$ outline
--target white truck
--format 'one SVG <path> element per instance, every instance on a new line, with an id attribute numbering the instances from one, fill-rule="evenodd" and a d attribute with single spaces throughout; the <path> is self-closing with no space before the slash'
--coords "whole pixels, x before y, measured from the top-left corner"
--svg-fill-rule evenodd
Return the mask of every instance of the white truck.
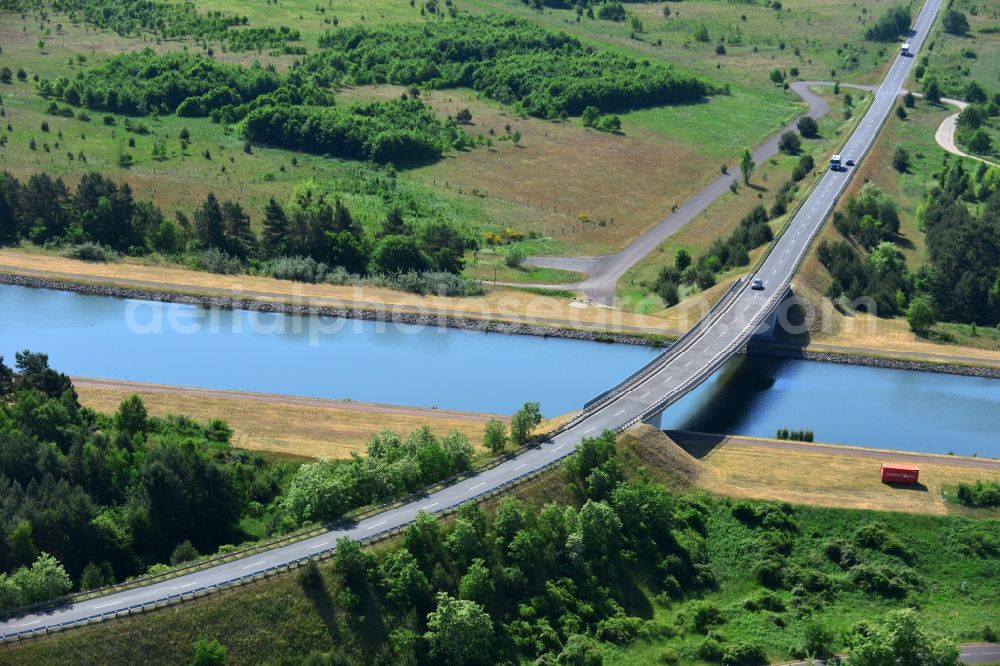
<path id="1" fill-rule="evenodd" d="M 900 54 L 904 56 L 909 56 L 910 54 L 910 44 L 908 43 L 903 43 L 900 48 Z"/>
<path id="2" fill-rule="evenodd" d="M 836 154 L 831 157 L 830 164 L 830 171 L 839 171 L 842 165 L 841 158 L 841 154 Z"/>

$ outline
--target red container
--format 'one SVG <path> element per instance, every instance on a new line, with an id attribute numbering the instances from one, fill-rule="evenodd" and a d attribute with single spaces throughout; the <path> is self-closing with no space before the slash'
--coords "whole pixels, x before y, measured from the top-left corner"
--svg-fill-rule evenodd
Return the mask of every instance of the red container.
<path id="1" fill-rule="evenodd" d="M 919 476 L 919 468 L 910 466 L 894 464 L 890 465 L 883 463 L 880 470 L 880 478 L 883 483 L 908 484 L 917 484 Z"/>

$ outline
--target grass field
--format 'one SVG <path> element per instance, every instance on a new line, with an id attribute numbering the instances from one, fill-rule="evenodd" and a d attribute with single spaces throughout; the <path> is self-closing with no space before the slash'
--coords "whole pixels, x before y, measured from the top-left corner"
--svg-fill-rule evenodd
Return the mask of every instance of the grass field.
<path id="1" fill-rule="evenodd" d="M 405 434 L 426 425 L 439 437 L 453 430 L 463 433 L 477 448 L 481 445 L 484 425 L 493 416 L 443 410 L 427 409 L 227 391 L 220 391 L 79 378 L 73 380 L 82 404 L 102 412 L 113 413 L 121 402 L 132 395 L 139 395 L 152 415 L 183 414 L 202 421 L 220 417 L 233 428 L 232 444 L 236 447 L 285 456 L 332 459 L 347 458 L 354 451 L 363 452 L 371 436 L 386 427 Z"/>
<path id="2" fill-rule="evenodd" d="M 621 136 L 582 129 L 579 119 L 558 123 L 515 117 L 510 110 L 465 91 L 433 91 L 427 98 L 443 115 L 467 106 L 475 114 L 471 133 L 486 133 L 491 126 L 499 139 L 508 123 L 523 134 L 519 147 L 497 139 L 491 147 L 454 154 L 439 163 L 404 174 L 427 199 L 441 198 L 459 220 L 484 228 L 510 227 L 550 238 L 547 254 L 596 254 L 615 250 L 661 219 L 667 209 L 713 178 L 721 161 L 731 161 L 743 146 L 756 144 L 803 108 L 799 99 L 768 82 L 763 66 L 799 67 L 803 75 L 829 76 L 824 53 L 836 47 L 827 32 L 856 32 L 857 10 L 842 0 L 828 0 L 812 5 L 793 2 L 783 12 L 706 0 L 686 3 L 683 17 L 669 20 L 646 15 L 660 5 L 630 5 L 645 21 L 644 42 L 621 36 L 625 26 L 606 21 L 567 22 L 568 12 L 534 12 L 511 0 L 476 0 L 460 4 L 461 11 L 502 11 L 530 17 L 553 29 L 569 31 L 599 46 L 669 63 L 733 85 L 733 93 L 705 104 L 634 111 L 624 115 Z M 98 169 L 132 185 L 139 197 L 149 196 L 166 209 L 189 212 L 211 189 L 224 198 L 238 196 L 256 222 L 267 198 L 286 199 L 293 184 L 308 176 L 335 180 L 352 167 L 345 162 L 258 148 L 253 156 L 242 153 L 242 141 L 205 119 L 164 118 L 153 122 L 152 135 L 131 137 L 119 129 L 48 117 L 31 84 L 15 84 L 3 92 L 15 128 L 8 147 L 0 150 L 0 160 L 21 175 L 42 169 L 74 180 L 84 170 Z M 5 45 L 0 62 L 48 77 L 74 74 L 66 59 L 86 54 L 90 66 L 111 54 L 145 46 L 163 50 L 203 47 L 179 41 L 158 42 L 155 38 L 128 39 L 62 21 L 62 31 L 49 37 L 43 50 L 38 48 L 35 18 L 6 14 L 0 20 L 0 37 Z M 322 5 L 295 0 L 270 5 L 211 0 L 198 7 L 247 15 L 251 26 L 288 26 L 302 31 L 302 45 L 314 51 L 316 35 L 332 27 L 333 16 L 340 26 L 421 20 L 420 7 L 396 0 L 340 0 Z M 690 25 L 706 22 L 713 35 L 728 35 L 731 51 L 719 68 L 703 53 L 710 45 L 691 46 Z M 215 58 L 246 64 L 256 59 L 285 69 L 293 58 L 262 53 L 227 53 L 215 43 Z M 188 156 L 181 154 L 176 136 L 183 125 L 193 134 Z M 154 140 L 167 143 L 169 158 L 159 163 L 150 158 Z M 126 170 L 116 165 L 120 152 L 132 154 L 138 164 Z M 86 153 L 88 164 L 66 158 L 68 150 Z M 384 211 L 357 203 L 368 217 L 380 217 Z M 50 123 L 52 136 L 42 136 L 38 128 L 43 120 Z M 856 70 L 872 69 L 878 57 L 874 55 Z M 513 276 L 509 280 L 537 281 L 538 275 Z M 26 146 L 33 135 L 40 147 L 35 153 Z M 358 91 L 344 90 L 342 99 L 358 98 Z M 213 153 L 210 162 L 201 156 L 206 147 Z M 134 150 L 125 145 L 129 137 L 137 141 Z M 742 35 L 743 45 L 732 44 L 736 34 Z"/>
<path id="3" fill-rule="evenodd" d="M 968 81 L 974 80 L 990 93 L 1000 89 L 1000 33 L 995 30 L 1000 27 L 1000 10 L 992 3 L 981 4 L 972 0 L 954 0 L 950 6 L 966 15 L 970 29 L 968 34 L 960 36 L 944 32 L 940 15 L 931 35 L 928 74 L 938 79 L 947 94 L 961 98 L 961 92 Z"/>

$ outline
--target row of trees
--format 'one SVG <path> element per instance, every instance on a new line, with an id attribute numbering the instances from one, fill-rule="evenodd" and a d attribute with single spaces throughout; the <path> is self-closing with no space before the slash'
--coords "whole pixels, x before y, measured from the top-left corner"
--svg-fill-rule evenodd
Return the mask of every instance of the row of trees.
<path id="1" fill-rule="evenodd" d="M 437 160 L 446 152 L 469 144 L 469 138 L 456 121 L 450 118 L 443 122 L 418 98 L 330 107 L 291 105 L 267 105 L 252 110 L 241 123 L 240 130 L 246 139 L 255 143 L 319 154 L 328 154 L 342 158 L 368 160 L 381 163 L 411 163 Z"/>
<path id="2" fill-rule="evenodd" d="M 646 106 L 697 101 L 716 91 L 708 83 L 665 67 L 611 53 L 599 53 L 564 33 L 553 33 L 528 20 L 492 14 L 480 16 L 462 16 L 454 20 L 423 24 L 360 26 L 327 33 L 319 42 L 328 51 L 308 57 L 291 73 L 292 80 L 310 77 L 326 85 L 377 83 L 418 84 L 436 88 L 469 86 L 503 102 L 514 104 L 530 115 L 553 118 L 566 114 L 579 115 L 590 105 L 603 112 Z"/>
<path id="3" fill-rule="evenodd" d="M 246 534 L 240 527 L 240 520 L 251 515 L 267 523 L 268 506 L 279 495 L 291 466 L 284 464 L 266 464 L 262 457 L 229 448 L 230 429 L 220 420 L 203 425 L 182 417 L 156 418 L 149 416 L 141 400 L 135 396 L 123 402 L 112 417 L 81 407 L 69 378 L 49 367 L 46 355 L 19 351 L 13 371 L 0 361 L 0 571 L 10 575 L 0 579 L 0 603 L 6 607 L 40 600 L 68 590 L 64 584 L 33 593 L 31 580 L 51 578 L 59 565 L 75 584 L 95 586 L 146 571 L 151 565 L 169 562 L 180 544 L 181 559 L 264 534 Z"/>
<path id="4" fill-rule="evenodd" d="M 912 23 L 911 7 L 902 5 L 895 5 L 886 10 L 874 23 L 866 29 L 865 35 L 866 39 L 877 41 L 894 41 L 902 37 L 908 36 Z"/>
<path id="5" fill-rule="evenodd" d="M 249 23 L 247 17 L 216 11 L 199 13 L 193 4 L 164 2 L 159 0 L 52 0 L 51 5 L 54 11 L 68 14 L 71 21 L 83 20 L 100 28 L 111 30 L 123 36 L 132 37 L 147 33 L 163 39 L 193 37 L 202 40 L 224 40 L 231 51 L 238 51 L 282 48 L 287 42 L 300 40 L 300 33 L 285 26 L 278 28 L 241 28 Z"/>
<path id="6" fill-rule="evenodd" d="M 455 430 L 439 439 L 427 426 L 413 432 L 405 439 L 397 432 L 386 429 L 373 436 L 367 445 L 365 457 L 354 455 L 347 461 L 326 461 L 302 466 L 296 473 L 283 500 L 286 527 L 297 527 L 306 522 L 329 521 L 339 518 L 352 509 L 397 498 L 469 470 L 475 454 L 467 438 Z M 527 442 L 533 430 L 542 421 L 538 402 L 529 402 L 516 412 L 511 419 L 509 436 L 502 422 L 494 419 L 488 422 L 484 432 L 484 445 L 494 454 L 500 454 L 509 443 L 519 447 Z"/>
<path id="7" fill-rule="evenodd" d="M 750 251 L 773 240 L 773 233 L 768 223 L 769 219 L 768 213 L 762 204 L 758 204 L 746 215 L 740 221 L 728 238 L 714 240 L 709 247 L 695 262 L 689 253 L 683 249 L 678 252 L 673 266 L 664 266 L 659 273 L 653 289 L 664 301 L 668 307 L 678 303 L 680 296 L 679 289 L 682 284 L 695 285 L 701 290 L 708 289 L 716 283 L 718 272 L 750 264 Z"/>
<path id="8" fill-rule="evenodd" d="M 415 227 L 405 221 L 400 210 L 393 207 L 381 224 L 368 231 L 340 199 L 329 194 L 312 180 L 298 184 L 286 206 L 271 199 L 264 211 L 261 237 L 255 232 L 248 212 L 236 201 L 221 201 L 211 192 L 190 218 L 180 213 L 171 220 L 149 201 L 136 201 L 128 184 L 119 185 L 98 173 L 85 173 L 74 193 L 60 180 L 36 173 L 23 184 L 7 172 L 0 175 L 0 246 L 26 241 L 75 245 L 93 243 L 135 256 L 155 252 L 188 260 L 199 268 L 220 272 L 236 272 L 250 267 L 283 278 L 317 282 L 331 266 L 353 275 L 439 272 L 457 274 L 464 269 L 464 252 L 476 241 L 448 221 L 430 219 Z"/>

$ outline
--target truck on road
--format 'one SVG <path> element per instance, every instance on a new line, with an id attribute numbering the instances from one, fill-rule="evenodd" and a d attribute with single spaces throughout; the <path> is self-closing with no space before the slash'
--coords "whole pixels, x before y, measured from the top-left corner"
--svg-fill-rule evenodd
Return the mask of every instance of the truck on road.
<path id="1" fill-rule="evenodd" d="M 900 48 L 900 54 L 903 56 L 909 56 L 910 54 L 910 44 L 908 43 L 903 43 Z"/>
<path id="2" fill-rule="evenodd" d="M 841 158 L 841 154 L 836 154 L 831 157 L 830 164 L 830 171 L 839 171 L 842 165 Z"/>

